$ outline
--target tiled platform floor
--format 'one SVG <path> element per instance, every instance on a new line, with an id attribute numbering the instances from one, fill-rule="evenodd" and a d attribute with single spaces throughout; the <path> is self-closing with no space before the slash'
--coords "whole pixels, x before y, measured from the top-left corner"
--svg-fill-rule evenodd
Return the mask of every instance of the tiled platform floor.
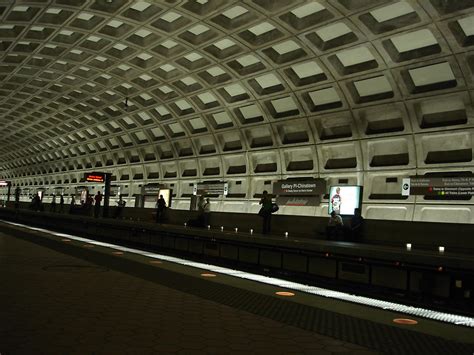
<path id="1" fill-rule="evenodd" d="M 404 354 L 471 354 L 472 345 L 456 343 L 438 338 L 331 312 L 276 300 L 260 294 L 238 289 L 239 282 L 229 285 L 203 281 L 197 270 L 190 268 L 189 274 L 181 276 L 157 267 L 144 266 L 151 272 L 129 271 L 134 262 L 126 264 L 125 257 L 111 256 L 110 249 L 104 254 L 96 253 L 99 248 L 89 249 L 78 243 L 61 243 L 61 238 L 41 243 L 51 248 L 41 246 L 0 232 L 0 354 L 145 354 L 149 353 L 208 354 L 375 354 L 379 353 Z M 377 351 L 354 344 L 374 345 Z M 32 237 L 38 243 L 44 238 Z"/>
<path id="2" fill-rule="evenodd" d="M 158 284 L 105 268 L 4 234 L 0 234 L 0 303 L 1 307 L 0 328 L 0 351 L 1 355 L 30 354 L 163 354 L 171 353 L 184 354 L 240 354 L 244 353 L 279 354 L 377 354 L 368 349 L 297 328 L 165 287 Z"/>

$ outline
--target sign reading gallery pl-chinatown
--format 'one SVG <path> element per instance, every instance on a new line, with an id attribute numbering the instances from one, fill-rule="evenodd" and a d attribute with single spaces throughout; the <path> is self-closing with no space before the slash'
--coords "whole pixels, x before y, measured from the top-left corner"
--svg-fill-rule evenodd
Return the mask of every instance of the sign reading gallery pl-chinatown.
<path id="1" fill-rule="evenodd" d="M 411 195 L 440 196 L 474 196 L 474 177 L 469 176 L 459 177 L 441 177 L 419 176 L 411 176 L 413 177 L 403 179 L 402 184 L 402 195 L 406 196 Z"/>
<path id="2" fill-rule="evenodd" d="M 273 184 L 273 195 L 282 195 L 305 196 L 312 196 L 321 195 L 326 193 L 326 179 L 315 179 L 311 180 L 279 180 Z"/>
<path id="3" fill-rule="evenodd" d="M 85 173 L 85 181 L 89 182 L 93 182 L 104 183 L 106 178 L 106 173 L 100 172 L 93 172 L 91 173 Z"/>

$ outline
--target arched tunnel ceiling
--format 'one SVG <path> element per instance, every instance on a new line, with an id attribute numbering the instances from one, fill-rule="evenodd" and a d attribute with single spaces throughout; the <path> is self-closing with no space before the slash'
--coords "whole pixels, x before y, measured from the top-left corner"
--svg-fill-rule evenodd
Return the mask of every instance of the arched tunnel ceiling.
<path id="1" fill-rule="evenodd" d="M 473 1 L 421 0 L 394 1 L 366 0 L 291 1 L 287 0 L 194 0 L 140 1 L 108 0 L 0 1 L 0 122 L 1 126 L 0 175 L 13 180 L 32 175 L 49 176 L 52 183 L 61 173 L 156 164 L 160 167 L 157 174 L 148 178 L 220 176 L 231 174 L 314 174 L 344 171 L 363 172 L 423 168 L 458 170 L 472 165 L 472 91 L 474 28 Z M 177 165 L 168 177 L 167 163 Z M 210 162 L 200 165 L 193 161 Z"/>

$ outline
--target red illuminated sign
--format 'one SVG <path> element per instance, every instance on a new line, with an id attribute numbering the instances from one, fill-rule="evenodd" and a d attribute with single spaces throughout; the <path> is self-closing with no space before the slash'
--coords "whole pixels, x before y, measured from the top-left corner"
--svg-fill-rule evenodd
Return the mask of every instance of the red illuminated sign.
<path id="1" fill-rule="evenodd" d="M 101 183 L 105 182 L 105 174 L 103 173 L 86 173 L 85 176 L 85 181 L 90 182 L 97 182 Z"/>

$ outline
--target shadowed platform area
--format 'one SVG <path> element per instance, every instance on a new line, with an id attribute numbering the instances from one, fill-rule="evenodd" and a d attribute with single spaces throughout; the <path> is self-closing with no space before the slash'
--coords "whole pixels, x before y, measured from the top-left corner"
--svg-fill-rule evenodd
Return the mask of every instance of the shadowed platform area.
<path id="1" fill-rule="evenodd" d="M 392 319 L 407 317 L 396 313 L 298 293 L 293 297 L 284 299 L 274 293 L 288 290 L 237 278 L 117 249 L 42 231 L 27 231 L 23 227 L 3 228 L 0 237 L 0 283 L 7 286 L 1 288 L 2 316 L 0 323 L 0 353 L 5 354 L 60 354 L 160 353 L 199 354 L 245 353 L 308 354 L 375 354 L 379 353 L 400 354 L 414 353 L 447 354 L 472 354 L 472 329 L 409 317 L 417 321 L 418 325 L 392 325 Z"/>
<path id="2" fill-rule="evenodd" d="M 60 253 L 1 233 L 1 284 L 9 286 L 1 288 L 2 317 L 0 329 L 0 353 L 5 354 L 116 354 L 120 353 L 137 354 L 160 353 L 199 354 L 246 353 L 325 353 L 338 352 L 360 354 L 377 354 L 363 347 L 318 334 L 182 292 L 78 258 Z"/>

